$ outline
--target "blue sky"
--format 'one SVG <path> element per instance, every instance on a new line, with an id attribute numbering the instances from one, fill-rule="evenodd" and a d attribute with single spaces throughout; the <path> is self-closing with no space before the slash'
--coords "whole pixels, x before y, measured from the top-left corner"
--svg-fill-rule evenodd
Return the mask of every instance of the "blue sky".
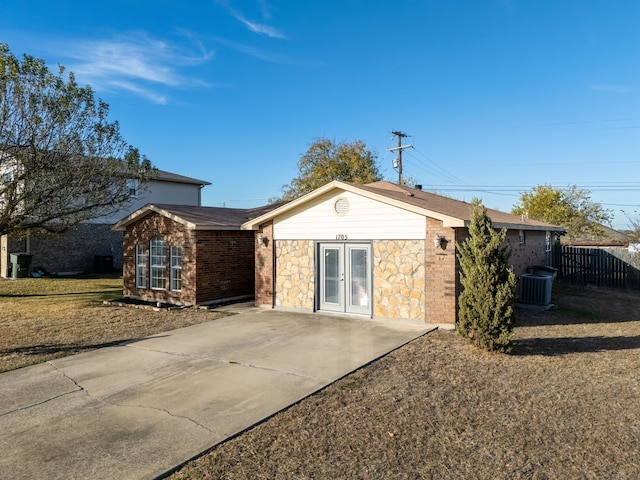
<path id="1" fill-rule="evenodd" d="M 404 151 L 404 172 L 427 188 L 460 199 L 482 198 L 486 206 L 509 211 L 521 193 L 541 183 L 561 187 L 573 185 L 590 190 L 593 199 L 616 213 L 614 227 L 625 228 L 628 223 L 621 210 L 631 213 L 640 208 L 640 2 L 633 0 L 408 0 L 387 1 L 361 0 L 112 0 L 108 2 L 0 0 L 0 38 L 17 56 L 26 53 L 45 59 L 52 69 L 59 63 L 75 73 L 80 84 L 89 84 L 111 107 L 111 120 L 118 120 L 124 137 L 160 168 L 212 182 L 203 191 L 203 205 L 249 207 L 264 204 L 297 174 L 297 161 L 318 136 L 341 141 L 362 140 L 377 153 L 385 178 L 395 180 L 392 129 L 410 134 L 404 141 L 416 147 Z"/>

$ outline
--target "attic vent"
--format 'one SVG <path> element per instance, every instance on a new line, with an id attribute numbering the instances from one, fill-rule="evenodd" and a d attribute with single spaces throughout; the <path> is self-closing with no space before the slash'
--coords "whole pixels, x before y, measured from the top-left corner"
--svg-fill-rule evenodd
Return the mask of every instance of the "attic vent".
<path id="1" fill-rule="evenodd" d="M 334 209 L 335 213 L 339 216 L 343 216 L 347 214 L 349 210 L 349 203 L 347 199 L 343 198 L 339 198 L 335 201 L 334 205 Z"/>

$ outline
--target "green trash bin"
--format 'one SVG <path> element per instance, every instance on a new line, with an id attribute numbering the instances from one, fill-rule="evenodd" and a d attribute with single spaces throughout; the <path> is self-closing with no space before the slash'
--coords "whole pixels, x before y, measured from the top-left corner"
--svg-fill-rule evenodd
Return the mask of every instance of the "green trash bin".
<path id="1" fill-rule="evenodd" d="M 28 275 L 32 257 L 31 255 L 24 253 L 11 253 L 10 257 L 12 276 L 13 279 L 22 278 L 26 278 Z"/>

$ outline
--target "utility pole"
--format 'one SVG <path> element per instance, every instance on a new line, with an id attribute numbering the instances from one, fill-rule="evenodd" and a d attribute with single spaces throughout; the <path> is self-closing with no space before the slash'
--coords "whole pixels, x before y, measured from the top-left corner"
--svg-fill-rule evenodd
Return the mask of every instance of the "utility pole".
<path id="1" fill-rule="evenodd" d="M 393 166 L 398 168 L 398 175 L 399 173 L 398 182 L 399 185 L 403 185 L 403 181 L 402 174 L 403 170 L 402 163 L 402 153 L 404 149 L 409 148 L 413 148 L 413 145 L 402 145 L 402 138 L 409 136 L 401 131 L 395 130 L 397 131 L 391 131 L 392 135 L 397 136 L 398 140 L 398 146 L 393 148 L 389 148 L 388 151 L 398 151 L 397 166 L 395 160 Z"/>

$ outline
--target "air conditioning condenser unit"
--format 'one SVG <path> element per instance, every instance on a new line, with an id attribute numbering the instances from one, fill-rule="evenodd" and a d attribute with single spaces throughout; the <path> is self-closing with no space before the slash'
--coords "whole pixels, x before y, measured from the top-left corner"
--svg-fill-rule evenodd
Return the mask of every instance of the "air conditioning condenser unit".
<path id="1" fill-rule="evenodd" d="M 548 275 L 522 274 L 519 279 L 519 303 L 546 306 L 551 305 L 551 299 L 553 280 L 553 275 Z"/>

